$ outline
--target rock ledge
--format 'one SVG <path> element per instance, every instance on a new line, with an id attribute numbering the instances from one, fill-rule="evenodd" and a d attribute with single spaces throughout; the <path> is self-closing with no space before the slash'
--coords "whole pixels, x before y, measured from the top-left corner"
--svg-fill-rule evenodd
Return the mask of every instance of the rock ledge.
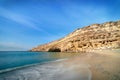
<path id="1" fill-rule="evenodd" d="M 61 39 L 55 41 L 42 45 L 36 47 L 30 50 L 31 51 L 39 51 L 56 52 L 73 52 L 90 51 L 96 49 L 108 49 L 119 48 L 120 46 L 120 21 L 115 21 L 117 22 L 108 22 L 101 24 L 94 24 L 81 28 L 78 29 L 71 33 L 65 37 Z"/>

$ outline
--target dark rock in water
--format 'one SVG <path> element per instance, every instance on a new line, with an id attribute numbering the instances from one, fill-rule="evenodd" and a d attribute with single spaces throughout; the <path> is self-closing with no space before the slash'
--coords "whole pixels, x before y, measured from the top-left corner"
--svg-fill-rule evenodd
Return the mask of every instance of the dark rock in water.
<path id="1" fill-rule="evenodd" d="M 55 41 L 51 42 L 47 44 L 41 45 L 30 50 L 33 51 L 41 51 L 58 52 L 75 52 L 86 51 L 90 51 L 96 49 L 108 49 L 119 48 L 120 46 L 120 21 L 115 21 L 117 22 L 108 22 L 101 24 L 94 24 L 84 27 L 80 29 L 80 28 L 71 33 L 65 37 Z"/>

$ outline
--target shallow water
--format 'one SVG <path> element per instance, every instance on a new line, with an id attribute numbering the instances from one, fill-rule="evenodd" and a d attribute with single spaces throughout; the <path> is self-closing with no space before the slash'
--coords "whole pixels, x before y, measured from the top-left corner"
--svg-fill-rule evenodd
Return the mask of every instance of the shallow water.
<path id="1" fill-rule="evenodd" d="M 3 73 L 0 74 L 0 80 L 120 80 L 120 67 L 119 69 L 120 63 L 120 55 L 119 50 L 106 50 L 104 51 L 98 51 L 91 53 L 85 53 L 80 55 L 76 54 L 74 57 L 68 56 L 72 58 L 70 58 L 65 60 L 60 60 L 58 59 L 56 62 L 54 59 L 54 61 L 41 64 L 34 65 L 27 67 L 17 69 Z M 59 54 L 59 59 L 62 56 L 67 55 L 68 53 L 66 53 L 63 55 L 62 54 Z M 73 55 L 73 53 L 70 53 L 71 54 Z"/>
<path id="2" fill-rule="evenodd" d="M 80 55 L 80 53 L 73 53 L 75 54 L 71 53 L 57 53 L 53 52 L 55 53 L 50 52 L 52 53 L 44 52 L 34 52 L 20 51 L 0 51 L 0 70 L 3 70 L 13 68 L 20 67 L 24 66 L 38 63 L 42 63 L 46 62 L 51 61 L 59 60 L 71 57 Z"/>

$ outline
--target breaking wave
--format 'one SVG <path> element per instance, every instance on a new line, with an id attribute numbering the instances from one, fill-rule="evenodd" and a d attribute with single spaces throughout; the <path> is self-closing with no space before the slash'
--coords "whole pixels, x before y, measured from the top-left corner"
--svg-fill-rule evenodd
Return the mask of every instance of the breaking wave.
<path id="1" fill-rule="evenodd" d="M 91 80 L 91 73 L 89 69 L 88 70 L 89 65 L 84 64 L 78 65 L 74 65 L 67 67 L 64 65 L 64 61 L 66 61 L 66 59 L 57 59 L 59 60 L 43 63 L 45 64 L 40 64 L 28 65 L 21 68 L 20 66 L 20 68 L 18 67 L 14 69 L 9 69 L 5 71 L 9 71 L 7 72 L 1 73 L 0 76 L 0 80 Z M 61 61 L 63 62 L 59 63 L 57 62 Z M 75 69 L 79 68 L 79 71 Z"/>

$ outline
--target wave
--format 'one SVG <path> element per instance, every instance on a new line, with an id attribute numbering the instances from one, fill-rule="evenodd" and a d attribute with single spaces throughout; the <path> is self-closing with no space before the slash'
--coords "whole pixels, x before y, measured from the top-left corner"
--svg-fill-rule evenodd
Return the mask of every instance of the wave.
<path id="1" fill-rule="evenodd" d="M 0 70 L 0 74 L 3 73 L 15 70 L 24 68 L 28 67 L 32 67 L 33 66 L 45 64 L 55 62 L 61 62 L 59 61 L 67 60 L 67 58 L 63 59 L 59 59 L 52 61 L 50 61 L 39 63 L 30 64 L 22 66 L 11 68 Z"/>
<path id="2" fill-rule="evenodd" d="M 10 69 L 7 70 L 11 72 L 7 72 L 3 74 L 0 74 L 0 80 L 5 80 L 3 79 L 8 80 L 91 80 L 91 73 L 88 67 L 89 67 L 89 65 L 83 64 L 77 64 L 75 65 L 73 64 L 69 66 L 63 63 L 66 62 L 66 59 L 58 59 L 58 60 L 46 62 L 42 64 L 36 64 L 24 66 L 25 67 L 27 68 L 19 67 L 15 68 L 10 70 Z M 13 70 L 15 71 L 10 71 Z M 57 65 L 56 63 L 57 61 Z M 20 68 L 22 69 L 19 69 Z"/>

